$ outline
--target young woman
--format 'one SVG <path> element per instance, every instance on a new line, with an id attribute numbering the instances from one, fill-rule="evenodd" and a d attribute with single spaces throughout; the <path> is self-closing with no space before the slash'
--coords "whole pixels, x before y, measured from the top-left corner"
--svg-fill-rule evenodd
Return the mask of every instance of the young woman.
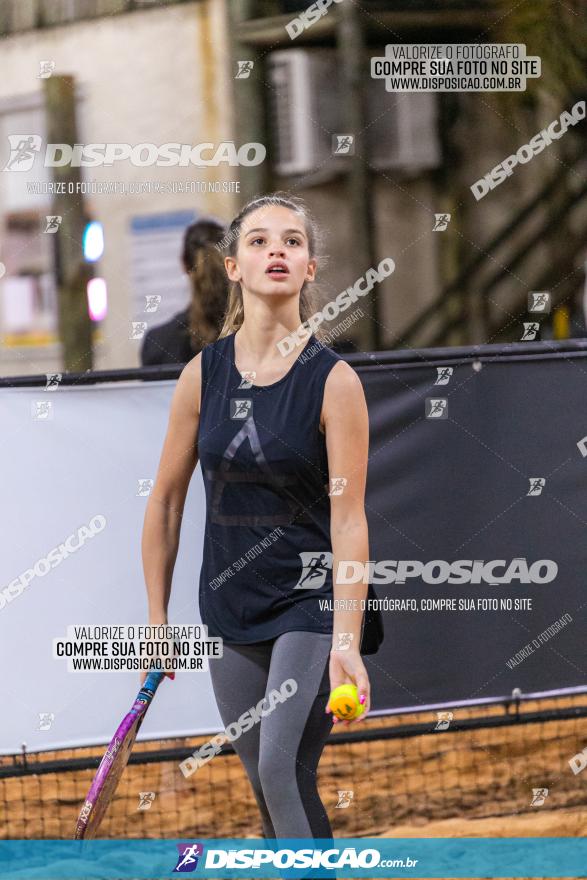
<path id="1" fill-rule="evenodd" d="M 312 335 L 297 346 L 290 338 L 315 311 L 309 293 L 317 268 L 315 224 L 300 200 L 274 195 L 249 202 L 231 224 L 225 267 L 232 286 L 222 333 L 186 366 L 178 381 L 156 482 L 148 502 L 143 535 L 143 558 L 151 624 L 166 623 L 173 568 L 178 548 L 182 511 L 192 472 L 200 459 L 206 494 L 206 525 L 199 593 L 201 618 L 211 636 L 223 638 L 223 657 L 210 660 L 210 673 L 220 715 L 225 727 L 290 678 L 298 689 L 233 742 L 253 787 L 266 838 L 332 838 L 330 823 L 316 786 L 317 765 L 334 720 L 327 707 L 329 691 L 342 683 L 356 683 L 365 704 L 365 714 L 347 725 L 359 723 L 370 707 L 370 682 L 360 653 L 364 627 L 360 600 L 367 596 L 364 584 L 332 583 L 340 560 L 368 561 L 368 533 L 364 505 L 368 450 L 368 415 L 362 384 L 354 369 Z"/>

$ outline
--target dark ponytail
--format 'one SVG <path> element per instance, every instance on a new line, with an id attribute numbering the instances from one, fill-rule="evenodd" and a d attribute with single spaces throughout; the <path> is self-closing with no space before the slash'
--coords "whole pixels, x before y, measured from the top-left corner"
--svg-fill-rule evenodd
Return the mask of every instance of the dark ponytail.
<path id="1" fill-rule="evenodd" d="M 217 339 L 224 321 L 228 296 L 228 282 L 222 254 L 217 246 L 222 240 L 226 232 L 222 225 L 213 221 L 197 221 L 187 228 L 184 235 L 182 255 L 183 266 L 190 279 L 191 293 L 191 302 L 189 308 L 189 326 L 190 344 L 194 353 L 198 353 L 205 345 Z"/>

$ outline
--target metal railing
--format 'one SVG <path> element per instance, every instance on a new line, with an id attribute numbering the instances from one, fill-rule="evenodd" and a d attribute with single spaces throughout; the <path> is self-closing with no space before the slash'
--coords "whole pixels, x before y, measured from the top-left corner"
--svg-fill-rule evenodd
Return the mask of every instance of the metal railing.
<path id="1" fill-rule="evenodd" d="M 584 160 L 584 151 L 579 151 L 571 162 L 562 164 L 542 188 L 517 212 L 440 293 L 401 333 L 401 348 L 446 345 L 450 334 L 467 322 L 469 307 L 474 296 L 480 300 L 479 308 L 486 310 L 489 299 L 502 282 L 523 262 L 544 246 L 546 241 L 560 233 L 561 222 L 587 197 L 587 182 L 583 179 L 577 187 L 569 187 L 567 196 L 537 224 L 537 214 L 566 186 L 571 175 Z M 564 237 L 561 248 L 561 258 L 534 276 L 533 289 L 546 289 L 562 276 L 587 238 L 587 220 L 576 235 Z M 508 307 L 508 314 L 503 320 L 493 321 L 486 315 L 486 332 L 492 341 L 498 341 L 500 332 L 516 317 L 526 313 L 526 290 L 522 297 Z M 499 259 L 495 256 L 503 246 L 509 244 L 515 233 L 517 242 L 507 259 Z M 579 278 L 570 279 L 560 292 L 568 293 L 569 286 L 578 285 Z M 497 264 L 499 268 L 491 273 L 491 267 Z"/>

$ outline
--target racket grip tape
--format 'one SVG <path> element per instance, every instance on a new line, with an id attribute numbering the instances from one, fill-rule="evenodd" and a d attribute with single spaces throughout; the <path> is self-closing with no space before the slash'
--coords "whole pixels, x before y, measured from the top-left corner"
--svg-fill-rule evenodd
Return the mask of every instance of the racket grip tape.
<path id="1" fill-rule="evenodd" d="M 147 675 L 142 688 L 154 693 L 166 674 L 159 670 L 152 670 Z"/>

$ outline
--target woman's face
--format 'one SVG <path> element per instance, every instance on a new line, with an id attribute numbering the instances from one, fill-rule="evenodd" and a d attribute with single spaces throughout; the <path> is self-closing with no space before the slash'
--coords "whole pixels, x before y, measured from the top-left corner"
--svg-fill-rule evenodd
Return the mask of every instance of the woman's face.
<path id="1" fill-rule="evenodd" d="M 314 280 L 317 261 L 309 256 L 309 245 L 303 219 L 299 214 L 283 206 L 267 205 L 259 208 L 247 215 L 242 223 L 236 257 L 225 257 L 225 266 L 230 280 L 240 282 L 243 289 L 259 294 L 299 294 L 304 282 Z"/>

